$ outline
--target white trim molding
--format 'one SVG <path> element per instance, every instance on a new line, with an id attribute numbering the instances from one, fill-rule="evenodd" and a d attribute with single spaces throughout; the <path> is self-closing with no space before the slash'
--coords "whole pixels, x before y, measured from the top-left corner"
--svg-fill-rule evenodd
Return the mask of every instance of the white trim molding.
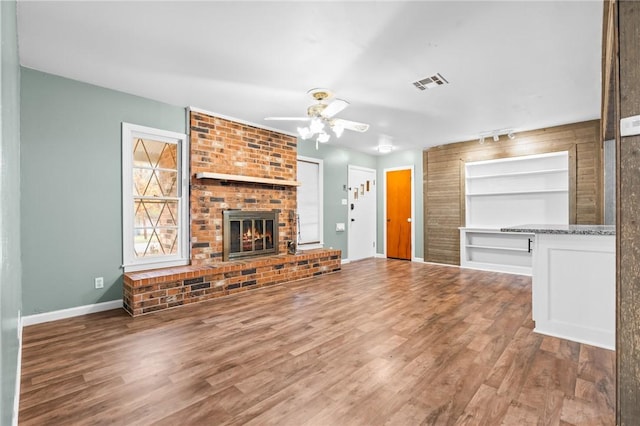
<path id="1" fill-rule="evenodd" d="M 417 259 L 415 256 L 415 220 L 416 216 L 415 207 L 415 169 L 414 165 L 409 165 L 405 166 L 401 166 L 388 168 L 383 169 L 383 179 L 384 185 L 382 190 L 383 198 L 383 251 L 384 257 L 387 257 L 387 173 L 393 171 L 410 170 L 411 174 L 411 190 L 410 188 L 411 196 L 411 259 Z"/>
<path id="2" fill-rule="evenodd" d="M 298 206 L 296 210 L 297 217 L 296 220 L 296 242 L 299 250 L 324 247 L 324 161 L 321 159 L 298 155 L 295 163 L 304 162 L 317 165 L 318 191 L 318 242 L 303 243 L 300 241 L 301 229 L 300 231 L 299 209 L 300 203 L 298 199 L 301 189 L 298 185 L 296 196 L 297 204 Z M 298 174 L 295 178 L 299 181 L 300 178 Z M 297 173 L 300 173 L 300 167 L 297 168 Z"/>
<path id="3" fill-rule="evenodd" d="M 22 348 L 22 339 L 23 323 L 23 319 L 20 314 L 18 310 L 17 332 L 18 336 L 18 349 L 17 358 L 16 377 L 15 381 L 14 402 L 12 418 L 12 426 L 18 426 L 19 407 L 21 384 L 21 370 Z"/>
<path id="4" fill-rule="evenodd" d="M 375 257 L 378 248 L 377 231 L 377 211 L 378 187 L 377 183 L 378 179 L 378 173 L 376 169 L 352 164 L 347 164 L 347 186 L 350 188 L 347 195 L 347 204 L 346 208 L 347 214 L 346 233 L 347 231 L 347 253 L 349 257 L 357 257 L 354 261 L 368 258 Z M 370 211 L 367 216 L 370 222 L 369 224 L 365 223 L 365 228 L 367 224 L 373 226 L 370 233 L 365 232 L 365 235 L 370 235 L 370 241 L 369 237 L 358 239 L 354 237 L 354 232 L 351 224 L 354 219 L 354 214 L 359 220 L 359 216 L 356 213 L 349 205 L 353 205 L 356 201 L 351 190 L 359 186 L 364 184 L 364 182 L 353 182 L 356 177 L 356 173 L 364 173 L 372 176 L 372 186 L 368 200 Z M 362 208 L 367 208 L 367 205 Z"/>
<path id="5" fill-rule="evenodd" d="M 299 136 L 295 133 L 294 133 L 256 123 L 230 116 L 210 111 L 195 107 L 189 106 L 187 109 L 188 113 L 192 112 L 205 114 L 211 116 L 217 117 L 222 119 L 227 120 L 246 125 L 287 135 L 295 137 Z M 188 120 L 187 127 L 190 128 L 190 123 Z"/>
<path id="6" fill-rule="evenodd" d="M 37 314 L 30 315 L 22 317 L 22 323 L 24 326 L 28 326 L 52 321 L 74 317 L 94 313 L 116 309 L 121 309 L 123 306 L 122 298 L 118 300 L 110 301 L 64 309 L 60 310 Z"/>
<path id="7" fill-rule="evenodd" d="M 124 271 L 126 272 L 182 265 L 188 265 L 190 257 L 189 232 L 189 183 L 190 179 L 189 164 L 189 141 L 186 134 L 122 122 L 122 225 L 123 244 L 122 251 Z M 175 230 L 178 235 L 176 245 L 178 250 L 173 254 L 137 257 L 135 249 L 135 229 L 136 231 L 134 208 L 136 200 L 143 201 L 147 198 L 139 194 L 134 194 L 134 169 L 141 169 L 134 162 L 135 138 L 149 139 L 176 146 L 178 158 L 176 163 L 177 173 L 177 190 L 175 195 L 152 198 L 154 201 L 177 202 L 177 208 L 178 222 Z M 147 226 L 155 232 L 157 224 Z M 153 165 L 152 169 L 154 174 L 157 166 Z"/>

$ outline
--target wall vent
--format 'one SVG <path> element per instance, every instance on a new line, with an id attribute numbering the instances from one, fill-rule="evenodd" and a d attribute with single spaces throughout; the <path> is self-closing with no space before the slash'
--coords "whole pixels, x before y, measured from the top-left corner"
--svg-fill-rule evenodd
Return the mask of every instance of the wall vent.
<path id="1" fill-rule="evenodd" d="M 413 85 L 418 89 L 422 91 L 426 89 L 430 89 L 435 87 L 449 83 L 440 73 L 436 73 L 435 75 L 413 82 Z"/>

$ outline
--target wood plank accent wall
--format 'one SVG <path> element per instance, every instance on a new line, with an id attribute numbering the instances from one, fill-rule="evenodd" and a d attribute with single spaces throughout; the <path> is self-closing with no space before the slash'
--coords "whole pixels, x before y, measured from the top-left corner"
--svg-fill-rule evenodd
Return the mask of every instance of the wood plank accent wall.
<path id="1" fill-rule="evenodd" d="M 502 136 L 499 142 L 488 141 L 481 145 L 477 140 L 444 145 L 427 149 L 423 152 L 424 230 L 424 261 L 459 265 L 459 234 L 458 227 L 465 225 L 464 174 L 464 162 L 495 159 L 562 151 L 570 151 L 570 222 L 581 224 L 601 224 L 603 219 L 602 154 L 600 131 L 600 120 L 589 121 L 518 133 L 516 139 L 512 140 Z"/>
<path id="2" fill-rule="evenodd" d="M 623 426 L 640 425 L 640 313 L 638 309 L 640 304 L 640 224 L 638 218 L 640 211 L 640 175 L 638 171 L 640 167 L 640 135 L 621 137 L 618 124 L 619 119 L 640 114 L 640 26 L 640 2 L 626 1 L 615 1 L 611 16 L 604 16 L 615 29 L 613 43 L 605 47 L 614 51 L 603 54 L 604 58 L 615 58 L 615 96 L 610 102 L 615 106 L 615 121 L 607 127 L 615 133 L 617 156 L 616 160 L 617 170 L 617 213 L 616 217 L 617 233 L 617 321 L 616 330 L 617 424 Z"/>

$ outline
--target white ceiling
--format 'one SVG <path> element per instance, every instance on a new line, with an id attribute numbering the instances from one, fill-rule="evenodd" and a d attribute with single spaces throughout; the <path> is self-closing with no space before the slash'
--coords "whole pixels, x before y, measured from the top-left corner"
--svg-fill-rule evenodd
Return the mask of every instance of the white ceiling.
<path id="1" fill-rule="evenodd" d="M 600 85 L 602 1 L 461 2 L 457 1 L 317 1 L 234 1 L 40 2 L 22 0 L 18 2 L 18 33 L 21 65 L 31 68 L 181 106 L 191 106 L 294 133 L 298 123 L 263 121 L 266 116 L 301 116 L 312 102 L 305 92 L 313 87 L 327 87 L 352 104 L 337 116 L 371 124 L 368 133 L 347 132 L 338 140 L 333 136 L 330 143 L 374 154 L 379 135 L 389 135 L 398 149 L 421 148 L 477 138 L 479 133 L 506 128 L 526 130 L 598 118 L 600 114 Z M 411 82 L 440 72 L 451 84 L 424 91 L 417 90 Z"/>

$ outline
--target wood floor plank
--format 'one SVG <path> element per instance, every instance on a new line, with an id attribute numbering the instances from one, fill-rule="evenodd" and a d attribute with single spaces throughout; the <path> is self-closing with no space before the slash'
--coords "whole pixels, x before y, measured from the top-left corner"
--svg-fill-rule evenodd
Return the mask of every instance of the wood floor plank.
<path id="1" fill-rule="evenodd" d="M 143 316 L 133 319 L 118 309 L 24 328 L 19 425 L 86 425 L 109 424 L 146 425 L 384 425 L 530 425 L 614 424 L 614 354 L 610 351 L 533 333 L 531 314 L 531 279 L 521 276 L 386 259 L 369 259 L 343 265 L 342 272 L 288 283 Z"/>

